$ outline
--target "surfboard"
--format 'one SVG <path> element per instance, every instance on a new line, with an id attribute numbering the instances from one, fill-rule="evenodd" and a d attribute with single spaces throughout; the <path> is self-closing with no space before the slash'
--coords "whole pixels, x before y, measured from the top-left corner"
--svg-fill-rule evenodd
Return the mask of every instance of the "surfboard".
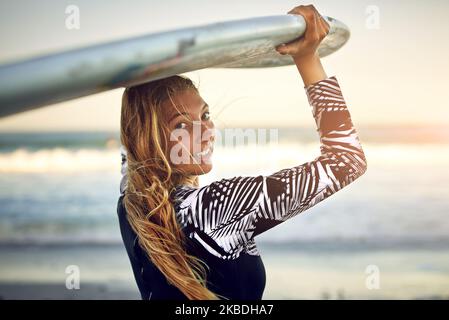
<path id="1" fill-rule="evenodd" d="M 82 47 L 70 50 L 7 63 L 0 66 L 0 118 L 52 104 L 117 88 L 130 86 L 174 75 L 207 68 L 261 68 L 285 66 L 293 64 L 291 56 L 281 55 L 274 49 L 277 45 L 295 40 L 304 34 L 306 27 L 305 19 L 301 15 L 286 14 L 227 21 L 172 30 Z M 348 41 L 350 34 L 349 28 L 342 22 L 327 16 L 323 16 L 330 25 L 330 31 L 318 49 L 319 56 L 324 57 L 338 50 Z"/>

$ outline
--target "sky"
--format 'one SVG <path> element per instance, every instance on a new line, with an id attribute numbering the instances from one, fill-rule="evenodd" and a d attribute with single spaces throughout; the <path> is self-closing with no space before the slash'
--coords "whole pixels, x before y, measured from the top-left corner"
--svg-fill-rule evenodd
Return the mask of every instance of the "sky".
<path id="1" fill-rule="evenodd" d="M 71 48 L 155 32 L 228 20 L 286 13 L 295 6 L 302 4 L 313 4 L 322 15 L 333 17 L 345 23 L 352 33 L 347 45 L 321 61 L 328 76 L 336 76 L 340 85 L 353 121 L 356 127 L 382 126 L 444 126 L 449 124 L 449 94 L 448 85 L 449 58 L 449 23 L 446 16 L 449 11 L 449 1 L 404 1 L 352 0 L 304 2 L 275 0 L 269 1 L 213 1 L 209 0 L 121 1 L 42 1 L 2 0 L 0 4 L 0 63 Z M 205 69 L 185 74 L 200 85 L 200 93 L 211 107 L 211 116 L 219 127 L 286 127 L 315 125 L 303 87 L 303 83 L 296 67 L 292 66 L 245 70 L 219 69 Z M 0 131 L 80 131 L 119 130 L 121 95 L 124 89 L 116 89 L 0 119 Z M 80 10 L 80 30 L 70 30 L 65 27 L 66 14 L 65 10 L 68 5 L 77 5 Z M 377 23 L 373 24 L 372 7 L 379 12 Z"/>

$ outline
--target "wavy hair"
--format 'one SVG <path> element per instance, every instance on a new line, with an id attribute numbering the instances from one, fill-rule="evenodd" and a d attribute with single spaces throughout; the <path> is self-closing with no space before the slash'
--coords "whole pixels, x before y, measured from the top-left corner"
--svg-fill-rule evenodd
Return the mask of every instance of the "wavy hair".
<path id="1" fill-rule="evenodd" d="M 189 176 L 173 167 L 169 161 L 169 141 L 170 133 L 165 117 L 161 116 L 164 111 L 162 105 L 168 98 L 173 102 L 173 97 L 177 92 L 188 89 L 198 90 L 192 80 L 184 76 L 176 75 L 165 78 L 126 88 L 123 94 L 122 99 L 120 130 L 120 138 L 127 154 L 127 187 L 123 200 L 127 214 L 127 218 L 138 239 L 138 243 L 148 257 L 166 278 L 169 283 L 175 286 L 190 300 L 202 300 L 226 298 L 213 292 L 207 288 L 207 274 L 203 264 L 209 269 L 206 263 L 200 259 L 186 252 L 186 238 L 176 218 L 173 204 L 170 200 L 170 194 L 178 184 L 189 184 L 198 187 L 198 176 Z"/>

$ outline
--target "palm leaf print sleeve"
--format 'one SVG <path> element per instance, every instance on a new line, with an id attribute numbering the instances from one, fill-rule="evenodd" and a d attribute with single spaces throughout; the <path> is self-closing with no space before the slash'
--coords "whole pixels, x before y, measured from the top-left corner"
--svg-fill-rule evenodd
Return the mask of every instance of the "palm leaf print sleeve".
<path id="1" fill-rule="evenodd" d="M 216 181 L 189 193 L 180 210 L 182 223 L 190 225 L 191 234 L 197 238 L 215 255 L 228 259 L 236 258 L 243 249 L 254 247 L 254 237 L 293 217 L 332 195 L 359 177 L 366 171 L 367 162 L 336 77 L 333 76 L 304 87 L 315 121 L 320 139 L 320 155 L 311 161 L 267 175 L 262 175 L 251 177 L 237 177 Z"/>
<path id="2" fill-rule="evenodd" d="M 355 128 L 353 124 L 338 82 L 335 75 L 305 87 L 306 92 L 320 139 L 320 155 L 311 161 L 295 167 L 284 169 L 263 178 L 262 190 L 257 206 L 255 228 L 253 237 L 294 216 L 306 210 L 340 190 L 362 175 L 367 170 L 367 162 Z"/>

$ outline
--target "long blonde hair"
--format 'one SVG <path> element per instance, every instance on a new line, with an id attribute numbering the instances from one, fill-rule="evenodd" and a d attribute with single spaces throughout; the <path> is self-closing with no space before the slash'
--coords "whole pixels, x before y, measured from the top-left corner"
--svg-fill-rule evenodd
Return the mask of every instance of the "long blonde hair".
<path id="1" fill-rule="evenodd" d="M 202 260 L 187 253 L 185 243 L 186 239 L 176 219 L 174 208 L 170 200 L 170 194 L 174 187 L 180 183 L 198 186 L 198 176 L 187 176 L 171 166 L 168 160 L 169 127 L 162 116 L 163 108 L 161 104 L 169 98 L 173 102 L 173 97 L 177 92 L 188 89 L 198 90 L 194 83 L 187 77 L 176 75 L 170 77 L 126 88 L 123 94 L 122 100 L 120 132 L 121 143 L 126 148 L 128 165 L 127 171 L 128 183 L 123 200 L 129 222 L 137 236 L 139 244 L 148 257 L 164 275 L 169 283 L 175 286 L 190 300 L 200 300 L 226 298 L 211 291 L 206 287 L 207 277 L 206 271 L 202 264 L 209 268 Z"/>

